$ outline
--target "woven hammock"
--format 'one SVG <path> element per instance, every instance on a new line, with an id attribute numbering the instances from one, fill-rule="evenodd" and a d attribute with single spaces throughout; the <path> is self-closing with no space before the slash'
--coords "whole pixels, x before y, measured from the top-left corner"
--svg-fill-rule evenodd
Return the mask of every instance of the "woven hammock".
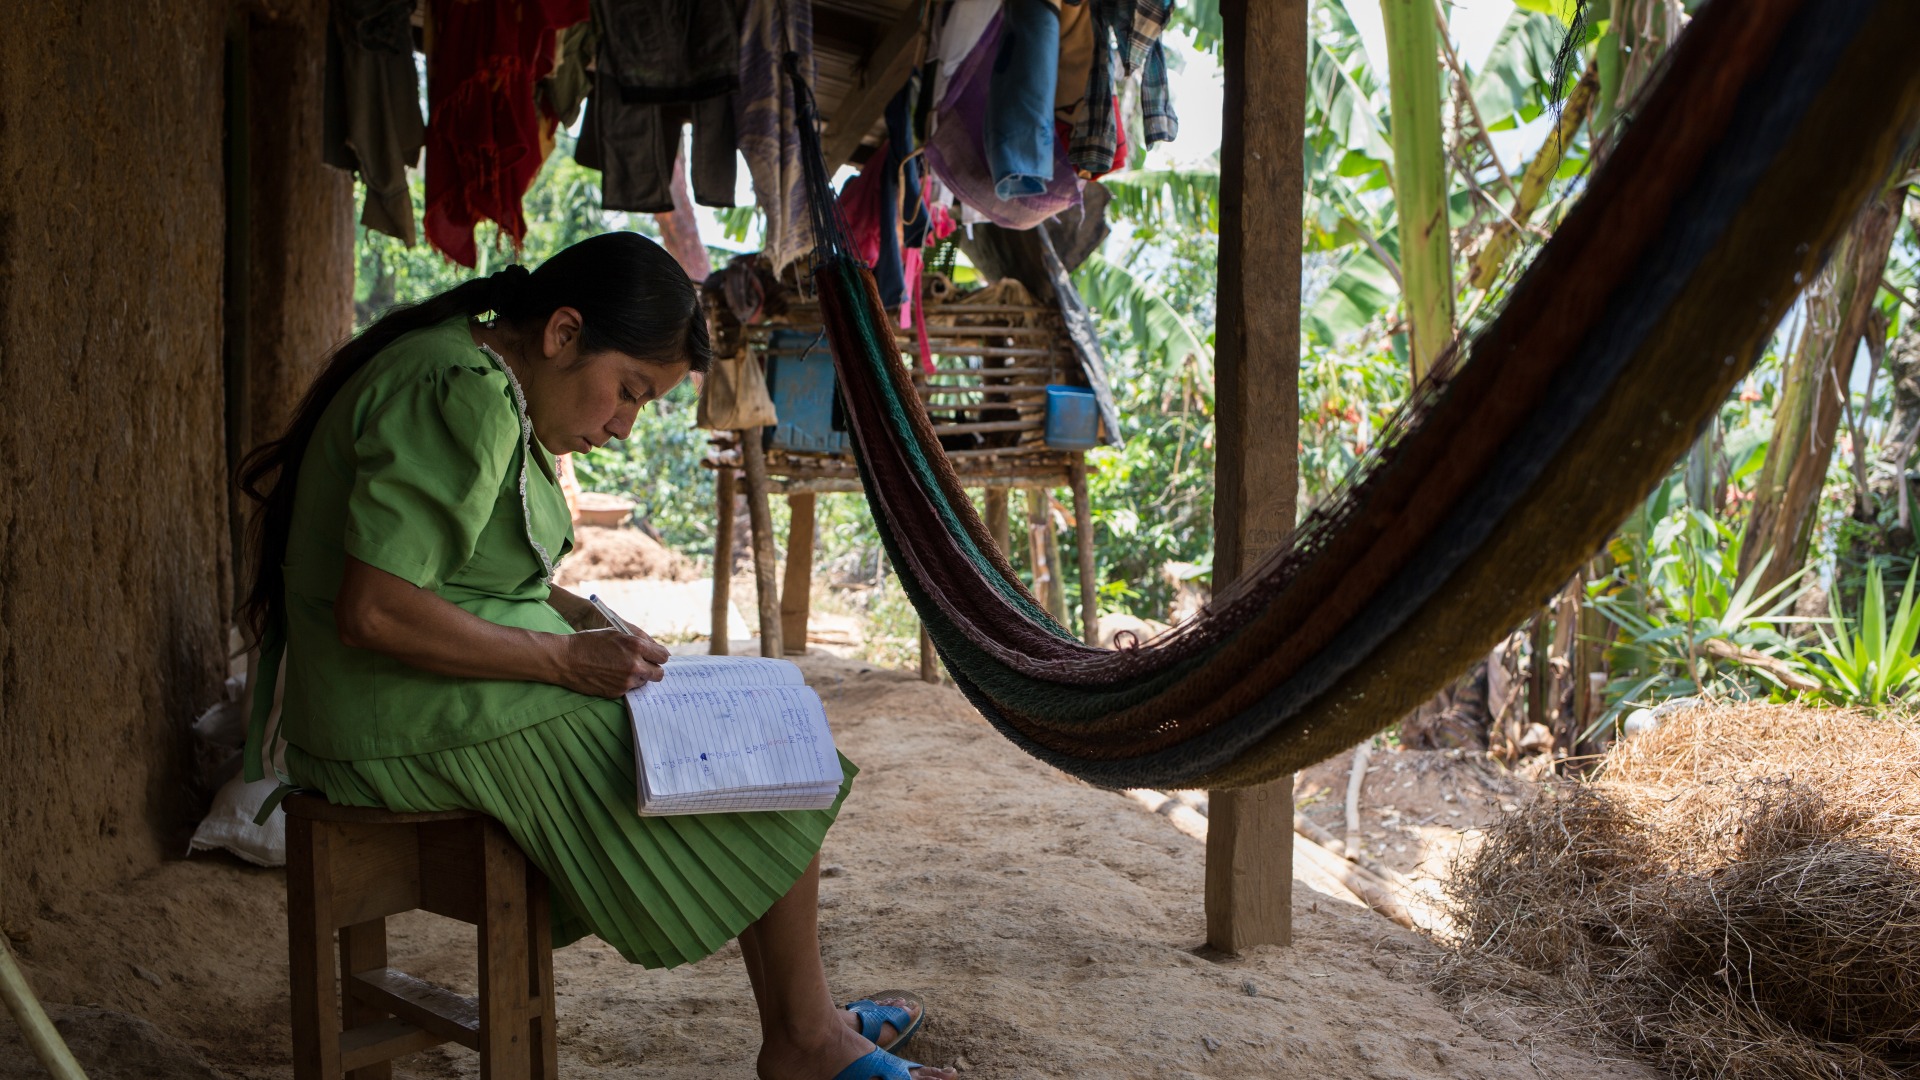
<path id="1" fill-rule="evenodd" d="M 1519 280 L 1501 314 L 1420 387 L 1342 498 L 1309 518 L 1286 546 L 1220 594 L 1202 615 L 1148 644 L 1115 652 L 1085 646 L 1054 621 L 1022 586 L 959 485 L 912 384 L 870 275 L 850 250 L 836 218 L 812 123 L 803 123 L 819 247 L 813 273 L 866 494 L 887 551 L 949 672 L 986 719 L 1030 754 L 1098 786 L 1235 787 L 1269 781 L 1338 752 L 1390 724 L 1455 677 L 1554 592 L 1652 488 L 1757 359 L 1772 331 L 1862 206 L 1888 180 L 1920 113 L 1920 3 L 1913 0 L 1715 0 L 1695 18 L 1588 191 Z"/>

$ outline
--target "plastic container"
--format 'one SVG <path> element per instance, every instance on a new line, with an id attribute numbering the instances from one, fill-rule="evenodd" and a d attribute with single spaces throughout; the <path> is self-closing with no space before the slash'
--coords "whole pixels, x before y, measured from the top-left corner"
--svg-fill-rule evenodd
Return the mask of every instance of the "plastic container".
<path id="1" fill-rule="evenodd" d="M 1094 393 L 1088 388 L 1050 384 L 1047 388 L 1047 406 L 1044 439 L 1047 446 L 1054 449 L 1085 450 L 1098 446 L 1099 413 Z"/>
<path id="2" fill-rule="evenodd" d="M 839 453 L 849 449 L 849 436 L 834 423 L 837 385 L 832 359 L 823 335 L 789 330 L 775 330 L 769 336 L 766 371 L 770 393 L 778 419 L 771 436 L 770 446 L 800 452 Z"/>

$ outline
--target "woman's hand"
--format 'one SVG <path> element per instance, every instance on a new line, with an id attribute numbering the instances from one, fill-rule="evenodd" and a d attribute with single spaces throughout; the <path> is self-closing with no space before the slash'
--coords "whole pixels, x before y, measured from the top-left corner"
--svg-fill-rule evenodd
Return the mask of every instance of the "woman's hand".
<path id="1" fill-rule="evenodd" d="M 612 628 L 610 623 L 589 600 L 557 585 L 552 585 L 547 603 L 556 610 L 576 632 Z"/>
<path id="2" fill-rule="evenodd" d="M 614 630 L 592 630 L 565 636 L 561 663 L 561 684 L 579 692 L 605 698 L 617 698 L 647 682 L 660 680 L 664 673 L 661 666 L 668 660 L 668 650 L 644 635 L 629 636 Z"/>

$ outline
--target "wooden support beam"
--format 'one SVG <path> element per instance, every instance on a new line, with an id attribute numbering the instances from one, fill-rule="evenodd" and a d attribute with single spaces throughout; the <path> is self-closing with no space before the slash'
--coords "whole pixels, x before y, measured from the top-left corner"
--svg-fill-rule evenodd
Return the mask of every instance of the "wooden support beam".
<path id="1" fill-rule="evenodd" d="M 1041 487 L 1026 488 L 1028 513 L 1029 547 L 1033 575 L 1032 592 L 1057 622 L 1063 626 L 1067 625 L 1067 610 L 1064 585 L 1061 573 L 1059 547 L 1050 509 L 1050 489 Z"/>
<path id="2" fill-rule="evenodd" d="M 734 471 L 729 468 L 718 471 L 716 478 L 716 521 L 713 560 L 713 584 L 710 629 L 710 654 L 724 656 L 730 653 L 730 622 L 729 618 L 736 488 Z"/>
<path id="3" fill-rule="evenodd" d="M 743 430 L 741 440 L 744 478 L 746 483 L 756 585 L 762 656 L 777 658 L 783 655 L 776 563 L 768 490 L 768 476 L 764 449 L 761 440 L 761 427 Z"/>
<path id="4" fill-rule="evenodd" d="M 1090 646 L 1099 646 L 1098 615 L 1098 584 L 1095 565 L 1094 532 L 1087 482 L 1086 456 L 1082 453 L 1077 456 L 1070 477 L 1075 510 L 1083 641 Z"/>
<path id="5" fill-rule="evenodd" d="M 1003 556 L 1011 560 L 1010 535 L 1009 488 L 997 487 L 985 490 L 985 524 L 998 549 Z"/>
<path id="6" fill-rule="evenodd" d="M 922 680 L 929 683 L 936 683 L 940 682 L 938 656 L 923 622 L 919 627 L 919 675 Z"/>
<path id="7" fill-rule="evenodd" d="M 1221 0 L 1225 94 L 1221 163 L 1219 281 L 1216 333 L 1216 461 L 1214 589 L 1221 590 L 1288 539 L 1295 518 L 1297 490 L 1299 287 L 1302 265 L 1303 166 L 1308 0 Z M 1290 777 L 1256 788 L 1210 792 L 1205 903 L 1209 944 L 1226 952 L 1291 941 L 1292 790 Z"/>
<path id="8" fill-rule="evenodd" d="M 889 29 L 863 63 L 859 86 L 826 118 L 823 151 L 829 175 L 851 159 L 866 134 L 881 117 L 887 104 L 905 83 L 920 56 L 922 40 L 922 5 L 910 4 L 900 18 Z"/>
<path id="9" fill-rule="evenodd" d="M 794 492 L 787 495 L 790 517 L 784 586 L 781 595 L 782 636 L 785 654 L 805 655 L 810 607 L 811 574 L 815 535 L 817 495 L 810 492 Z"/>

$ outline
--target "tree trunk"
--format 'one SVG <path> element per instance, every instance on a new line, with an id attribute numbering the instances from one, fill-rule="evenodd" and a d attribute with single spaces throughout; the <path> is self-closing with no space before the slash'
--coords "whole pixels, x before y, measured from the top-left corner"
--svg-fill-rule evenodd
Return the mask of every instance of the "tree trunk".
<path id="1" fill-rule="evenodd" d="M 1857 350 L 1866 328 L 1905 200 L 1905 187 L 1897 187 L 1867 204 L 1808 295 L 1806 328 L 1784 374 L 1765 466 L 1761 472 L 1739 559 L 1740 579 L 1758 574 L 1757 596 L 1793 575 L 1804 564 Z"/>

